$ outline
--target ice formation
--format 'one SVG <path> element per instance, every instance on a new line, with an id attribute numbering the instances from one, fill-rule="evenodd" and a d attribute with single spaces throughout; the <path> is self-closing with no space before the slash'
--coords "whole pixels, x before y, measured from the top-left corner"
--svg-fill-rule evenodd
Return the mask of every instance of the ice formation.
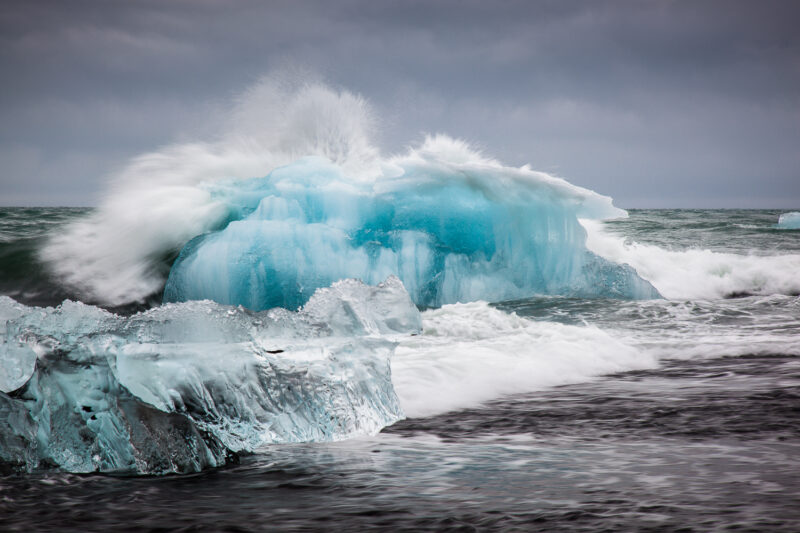
<path id="1" fill-rule="evenodd" d="M 215 184 L 207 188 L 214 200 L 228 206 L 230 222 L 221 230 L 196 237 L 185 246 L 170 272 L 163 299 L 168 302 L 204 299 L 256 309 L 276 307 L 299 308 L 315 290 L 343 278 L 360 278 L 371 285 L 392 274 L 400 277 L 417 305 L 430 306 L 479 300 L 498 301 L 528 297 L 535 294 L 557 294 L 586 297 L 655 298 L 659 294 L 629 267 L 606 261 L 585 249 L 586 235 L 577 216 L 611 217 L 624 214 L 603 197 L 527 168 L 510 168 L 482 158 L 457 140 L 431 137 L 422 148 L 389 161 L 377 179 L 356 179 L 325 158 L 309 157 L 279 168 L 263 178 Z"/>
<path id="2" fill-rule="evenodd" d="M 127 318 L 85 304 L 67 301 L 56 308 L 30 308 L 0 296 L 0 316 L 6 324 L 0 354 L 0 462 L 28 471 L 51 466 L 74 472 L 122 472 L 157 474 L 194 471 L 223 464 L 237 453 L 251 451 L 270 443 L 337 440 L 361 434 L 371 434 L 403 417 L 391 380 L 389 358 L 396 344 L 385 336 L 420 332 L 421 316 L 396 277 L 374 288 L 349 279 L 317 291 L 300 312 L 275 309 L 258 313 L 205 301 L 167 305 Z"/>
<path id="3" fill-rule="evenodd" d="M 800 212 L 788 212 L 780 215 L 777 227 L 781 229 L 800 229 Z"/>

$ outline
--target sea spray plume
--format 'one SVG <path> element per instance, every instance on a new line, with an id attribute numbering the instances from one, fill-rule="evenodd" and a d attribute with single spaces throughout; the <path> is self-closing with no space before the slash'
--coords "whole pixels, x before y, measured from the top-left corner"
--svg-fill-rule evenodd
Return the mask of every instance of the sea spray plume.
<path id="1" fill-rule="evenodd" d="M 41 257 L 55 275 L 87 300 L 107 305 L 119 305 L 142 300 L 162 289 L 169 268 L 163 260 L 179 251 L 188 240 L 223 225 L 229 217 L 227 206 L 211 197 L 204 185 L 220 180 L 239 180 L 263 175 L 302 156 L 315 155 L 331 160 L 355 177 L 376 176 L 379 168 L 378 150 L 369 143 L 373 136 L 373 114 L 363 99 L 346 91 L 337 91 L 318 82 L 284 76 L 273 76 L 262 79 L 238 98 L 227 127 L 217 140 L 173 145 L 135 158 L 113 178 L 110 190 L 93 214 L 66 227 L 63 232 L 53 236 L 41 252 Z"/>
<path id="2" fill-rule="evenodd" d="M 313 75 L 302 73 L 266 77 L 243 93 L 237 100 L 228 129 L 229 140 L 255 144 L 252 149 L 270 153 L 274 159 L 271 168 L 290 163 L 299 158 L 312 155 L 323 157 L 344 169 L 350 176 L 358 178 L 373 178 L 380 172 L 380 153 L 373 143 L 377 133 L 375 114 L 364 98 L 346 91 L 336 91 L 320 81 L 298 81 Z M 248 177 L 264 175 L 263 171 L 259 173 L 250 172 Z"/>

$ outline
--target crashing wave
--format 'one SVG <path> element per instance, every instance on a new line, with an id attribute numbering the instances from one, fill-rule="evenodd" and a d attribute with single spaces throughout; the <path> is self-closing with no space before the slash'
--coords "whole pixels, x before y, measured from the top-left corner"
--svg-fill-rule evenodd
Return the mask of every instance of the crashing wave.
<path id="1" fill-rule="evenodd" d="M 166 302 L 202 299 L 263 309 L 278 305 L 297 309 L 318 288 L 351 276 L 372 284 L 394 273 L 402 279 L 417 304 L 435 305 L 480 299 L 495 301 L 541 294 L 635 298 L 658 298 L 657 291 L 630 268 L 611 263 L 586 250 L 585 233 L 576 218 L 612 218 L 626 215 L 610 199 L 527 167 L 509 168 L 468 148 L 464 143 L 442 136 L 431 137 L 404 155 L 384 158 L 373 145 L 372 113 L 362 98 L 314 83 L 289 86 L 267 79 L 245 94 L 235 112 L 232 126 L 216 142 L 179 145 L 137 158 L 118 178 L 112 192 L 95 213 L 52 238 L 41 254 L 52 271 L 86 300 L 112 306 L 143 300 L 164 289 L 171 259 L 181 252 L 166 284 Z"/>
<path id="2" fill-rule="evenodd" d="M 378 152 L 370 142 L 374 138 L 372 112 L 364 99 L 345 91 L 337 92 L 320 83 L 274 77 L 263 79 L 243 94 L 232 111 L 230 123 L 222 126 L 217 140 L 173 145 L 135 158 L 113 179 L 110 189 L 92 214 L 54 234 L 41 252 L 41 258 L 59 280 L 79 294 L 82 300 L 112 306 L 144 301 L 162 290 L 171 261 L 187 241 L 198 235 L 222 227 L 228 216 L 227 207 L 212 198 L 205 185 L 222 180 L 239 180 L 266 175 L 274 169 L 308 155 L 324 157 L 357 176 L 375 171 L 379 166 Z"/>
<path id="3" fill-rule="evenodd" d="M 695 248 L 684 250 L 672 250 L 649 244 L 634 242 L 606 230 L 602 222 L 590 220 L 581 220 L 588 233 L 587 246 L 594 253 L 610 261 L 631 265 L 637 272 L 651 283 L 667 299 L 716 299 L 742 295 L 800 295 L 800 279 L 796 274 L 800 269 L 800 254 L 790 253 L 769 256 L 749 255 Z"/>
<path id="4" fill-rule="evenodd" d="M 386 334 L 409 334 L 421 331 L 421 316 L 396 277 L 374 288 L 349 279 L 317 291 L 300 312 L 275 309 L 258 313 L 205 301 L 167 305 L 126 318 L 89 305 L 68 301 L 55 308 L 30 308 L 0 296 L 0 313 L 4 326 L 0 360 L 0 462 L 24 470 L 56 467 L 73 472 L 123 472 L 145 474 L 192 472 L 226 463 L 238 453 L 253 451 L 267 444 L 335 440 L 376 432 L 403 417 L 392 383 L 389 358 L 396 344 Z"/>

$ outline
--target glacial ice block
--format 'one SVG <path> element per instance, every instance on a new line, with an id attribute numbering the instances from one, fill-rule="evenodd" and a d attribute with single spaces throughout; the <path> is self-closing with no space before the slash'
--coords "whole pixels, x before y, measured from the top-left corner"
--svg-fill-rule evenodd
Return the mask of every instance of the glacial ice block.
<path id="1" fill-rule="evenodd" d="M 20 378 L 0 394 L 0 462 L 28 471 L 53 466 L 72 472 L 126 472 L 144 474 L 191 472 L 226 463 L 236 453 L 253 451 L 265 444 L 338 440 L 361 434 L 372 434 L 403 417 L 391 381 L 389 359 L 396 345 L 377 333 L 404 334 L 420 332 L 421 317 L 399 281 L 395 277 L 374 288 L 349 279 L 317 293 L 299 313 L 278 309 L 256 313 L 207 301 L 170 304 L 127 318 L 84 304 L 67 301 L 57 308 L 29 308 L 0 296 L 0 316 L 8 316 L 0 363 L 18 357 L 10 347 L 22 346 L 39 355 L 27 380 Z"/>
<path id="2" fill-rule="evenodd" d="M 322 158 L 312 156 L 275 170 L 266 177 L 208 186 L 213 199 L 229 207 L 229 221 L 223 229 L 194 238 L 185 245 L 168 276 L 163 301 L 172 302 L 207 299 L 257 310 L 278 307 L 297 309 L 317 290 L 343 278 L 358 278 L 371 285 L 391 275 L 399 276 L 415 303 L 424 307 L 476 300 L 499 301 L 527 297 L 536 294 L 558 294 L 584 297 L 659 298 L 657 291 L 631 268 L 606 261 L 585 249 L 586 234 L 577 217 L 613 217 L 625 213 L 613 207 L 609 199 L 546 175 L 474 158 L 474 154 L 428 155 L 424 150 L 394 160 L 377 180 L 351 179 L 341 168 Z"/>
<path id="3" fill-rule="evenodd" d="M 777 227 L 781 229 L 800 229 L 800 212 L 788 212 L 780 215 Z"/>

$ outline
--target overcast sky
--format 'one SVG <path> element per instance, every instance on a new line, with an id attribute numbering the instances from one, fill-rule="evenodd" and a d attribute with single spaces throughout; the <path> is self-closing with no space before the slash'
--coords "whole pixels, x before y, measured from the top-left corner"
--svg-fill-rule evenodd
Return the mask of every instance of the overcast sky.
<path id="1" fill-rule="evenodd" d="M 260 76 L 291 64 L 314 70 L 334 85 L 364 95 L 381 116 L 378 143 L 386 153 L 398 151 L 429 133 L 443 132 L 469 141 L 504 162 L 550 172 L 614 198 L 620 207 L 800 207 L 800 2 L 738 1 L 356 1 L 285 2 L 215 1 L 1 1 L 0 10 L 0 205 L 92 205 L 102 193 L 107 178 L 131 157 L 172 142 L 213 135 L 213 117 Z"/>

